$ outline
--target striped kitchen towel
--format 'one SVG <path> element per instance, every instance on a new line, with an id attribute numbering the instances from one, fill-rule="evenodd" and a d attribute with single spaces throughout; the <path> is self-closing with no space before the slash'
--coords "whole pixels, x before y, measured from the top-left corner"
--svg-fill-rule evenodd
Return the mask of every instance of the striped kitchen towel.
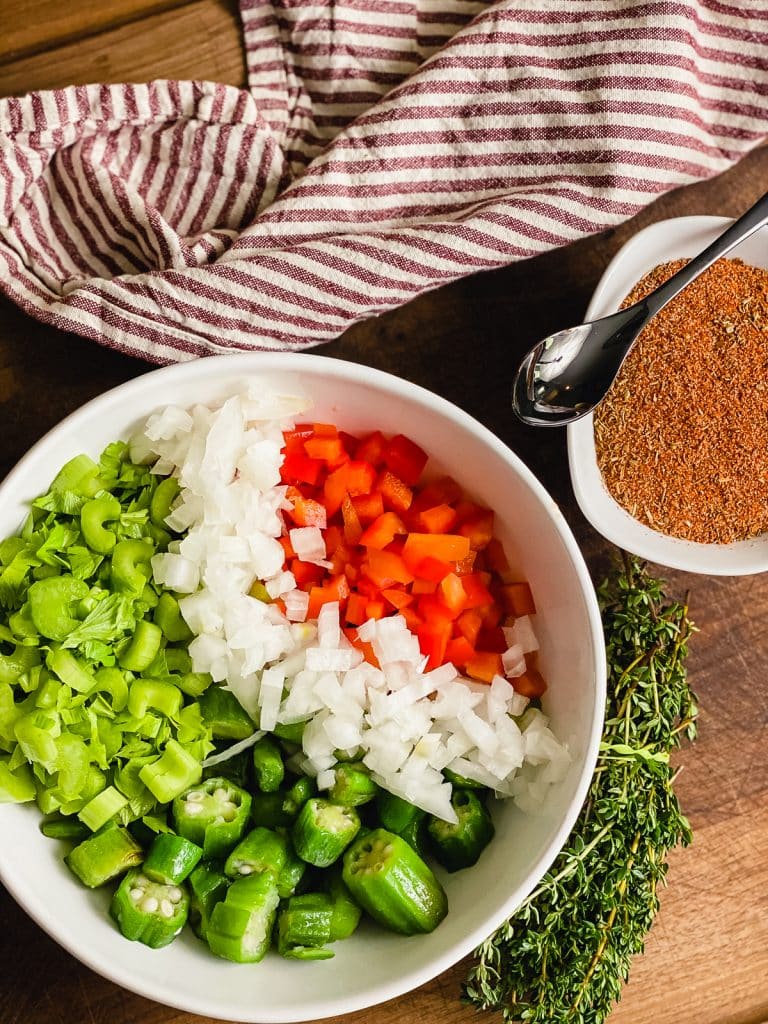
<path id="1" fill-rule="evenodd" d="M 38 319 L 157 362 L 238 349 L 297 349 L 335 338 L 348 326 L 462 276 L 526 258 L 625 220 L 665 191 L 722 172 L 768 135 L 768 0 L 408 0 L 242 0 L 241 11 L 249 74 L 247 91 L 208 82 L 159 81 L 144 85 L 74 87 L 0 100 L 0 289 Z"/>

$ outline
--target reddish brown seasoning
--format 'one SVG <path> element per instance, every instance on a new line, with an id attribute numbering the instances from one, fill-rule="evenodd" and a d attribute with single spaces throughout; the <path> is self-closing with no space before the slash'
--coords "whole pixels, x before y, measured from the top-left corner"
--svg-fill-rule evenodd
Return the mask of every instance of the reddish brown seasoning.
<path id="1" fill-rule="evenodd" d="M 702 543 L 724 543 L 744 539 L 768 530 L 768 271 L 723 258 L 695 281 L 646 326 L 595 418 L 595 436 L 598 464 L 609 492 L 636 519 L 664 533 Z M 635 286 L 624 304 L 633 303 L 659 285 L 687 261 L 681 260 L 657 266 Z"/>

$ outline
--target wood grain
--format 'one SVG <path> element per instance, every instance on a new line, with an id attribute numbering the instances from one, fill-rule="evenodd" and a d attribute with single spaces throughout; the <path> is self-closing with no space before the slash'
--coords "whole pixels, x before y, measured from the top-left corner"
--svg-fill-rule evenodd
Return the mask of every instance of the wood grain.
<path id="1" fill-rule="evenodd" d="M 16 60 L 0 61 L 0 95 L 21 95 L 30 91 L 74 84 L 134 82 L 144 82 L 157 78 L 208 79 L 242 87 L 246 76 L 241 41 L 240 23 L 235 3 L 230 0 L 199 0 L 175 10 L 169 10 Z"/>
<path id="2" fill-rule="evenodd" d="M 667 572 L 672 592 L 692 591 L 691 606 L 700 631 L 692 643 L 690 670 L 702 707 L 699 741 L 681 753 L 678 790 L 694 829 L 694 845 L 674 853 L 659 917 L 610 1024 L 757 1024 L 768 1021 L 768 644 L 764 626 L 768 612 L 768 582 L 762 577 L 717 580 Z M 513 369 L 532 342 L 553 330 L 581 320 L 593 288 L 612 255 L 641 227 L 666 217 L 700 213 L 737 215 L 762 193 L 768 180 L 768 150 L 759 150 L 719 179 L 670 193 L 627 224 L 555 252 L 433 292 L 388 315 L 358 325 L 322 352 L 392 371 L 449 398 L 483 422 L 525 460 L 561 506 L 597 579 L 605 572 L 613 555 L 611 547 L 590 529 L 575 504 L 568 477 L 564 434 L 524 427 L 509 412 L 509 386 Z M 70 82 L 140 80 L 170 74 L 243 83 L 244 73 L 234 6 L 209 0 L 187 3 L 177 11 L 149 13 L 142 0 L 92 0 L 74 0 L 66 7 L 49 0 L 5 0 L 4 13 L 12 9 L 14 39 L 46 53 L 1 62 L 11 45 L 4 35 L 0 55 L 0 93 Z M 94 395 L 152 367 L 38 324 L 0 299 L 0 476 L 55 422 Z M 88 970 L 53 942 L 0 889 L 0 1024 L 206 1024 L 205 1020 L 171 1010 L 128 993 Z M 468 969 L 465 961 L 415 992 L 371 1010 L 338 1018 L 330 1024 L 500 1024 L 500 1014 L 480 1015 L 460 1002 L 460 987 Z"/>
<path id="3" fill-rule="evenodd" d="M 49 0 L 4 0 L 2 7 L 3 30 L 0 36 L 0 60 L 10 61 L 88 37 L 159 12 L 182 6 L 190 0 L 70 0 L 65 4 L 52 5 Z"/>

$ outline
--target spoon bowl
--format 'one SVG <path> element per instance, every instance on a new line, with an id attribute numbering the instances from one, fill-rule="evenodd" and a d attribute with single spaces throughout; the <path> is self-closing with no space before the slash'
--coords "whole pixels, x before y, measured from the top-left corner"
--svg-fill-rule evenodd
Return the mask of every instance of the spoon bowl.
<path id="1" fill-rule="evenodd" d="M 557 332 L 537 343 L 524 358 L 515 376 L 512 395 L 513 410 L 524 423 L 536 426 L 561 426 L 575 421 L 593 411 L 609 390 L 623 363 L 644 327 L 661 309 L 717 260 L 768 222 L 768 194 L 766 194 L 707 247 L 665 282 L 643 299 L 611 315 Z"/>

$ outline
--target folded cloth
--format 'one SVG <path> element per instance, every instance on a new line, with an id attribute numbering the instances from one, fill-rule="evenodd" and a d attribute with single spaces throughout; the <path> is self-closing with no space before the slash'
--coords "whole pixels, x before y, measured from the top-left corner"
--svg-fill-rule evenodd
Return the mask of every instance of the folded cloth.
<path id="1" fill-rule="evenodd" d="M 147 85 L 73 87 L 0 100 L 0 289 L 36 318 L 159 363 L 239 349 L 298 349 L 331 340 L 356 321 L 384 312 L 448 281 L 543 252 L 627 219 L 664 191 L 717 174 L 738 160 L 768 134 L 768 5 L 762 0 L 462 0 L 241 0 L 249 89 L 206 82 L 157 81 Z"/>

